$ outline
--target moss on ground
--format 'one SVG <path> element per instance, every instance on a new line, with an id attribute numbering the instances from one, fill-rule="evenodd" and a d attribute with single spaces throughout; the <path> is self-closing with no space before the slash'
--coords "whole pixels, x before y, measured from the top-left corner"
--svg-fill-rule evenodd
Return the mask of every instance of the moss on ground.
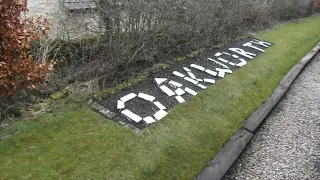
<path id="1" fill-rule="evenodd" d="M 53 93 L 50 97 L 55 100 L 59 100 L 64 98 L 67 97 L 67 92 L 65 91 L 61 91 Z"/>
<path id="2" fill-rule="evenodd" d="M 0 148 L 0 177 L 4 179 L 146 179 L 193 179 L 242 124 L 272 93 L 286 73 L 313 47 L 320 41 L 320 14 L 295 23 L 288 23 L 258 34 L 257 38 L 275 43 L 275 45 L 244 67 L 236 71 L 187 102 L 174 108 L 166 118 L 146 130 L 142 134 L 138 134 L 131 130 L 121 127 L 97 114 L 85 105 L 59 102 L 54 113 L 44 114 L 35 121 L 28 122 L 24 121 L 13 122 L 1 133 Z"/>
<path id="3" fill-rule="evenodd" d="M 201 49 L 194 51 L 193 51 L 190 53 L 184 56 L 183 56 L 176 58 L 176 61 L 179 62 L 184 61 L 192 57 L 193 57 L 197 56 L 201 54 L 206 50 L 205 48 L 201 48 Z"/>
<path id="4" fill-rule="evenodd" d="M 123 88 L 130 87 L 139 83 L 140 82 L 144 81 L 151 73 L 155 73 L 162 69 L 169 67 L 169 65 L 164 63 L 160 63 L 153 66 L 153 67 L 149 69 L 144 72 L 140 73 L 135 77 L 128 80 L 113 87 L 104 89 L 103 91 L 93 96 L 94 100 L 100 100 L 103 96 L 107 95 L 111 95 L 115 94 L 123 89 Z"/>

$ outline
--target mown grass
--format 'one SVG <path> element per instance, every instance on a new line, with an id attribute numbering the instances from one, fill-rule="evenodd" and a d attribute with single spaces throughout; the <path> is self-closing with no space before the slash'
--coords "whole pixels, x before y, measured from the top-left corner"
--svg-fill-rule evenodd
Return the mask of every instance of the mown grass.
<path id="1" fill-rule="evenodd" d="M 320 41 L 320 15 L 294 23 L 287 23 L 258 34 L 258 38 L 275 43 L 268 51 L 207 90 L 202 92 L 191 101 L 174 108 L 165 119 L 140 134 L 116 125 L 90 110 L 88 106 L 69 103 L 64 104 L 60 102 L 53 113 L 43 115 L 35 121 L 22 121 L 14 122 L 1 133 L 0 148 L 0 179 L 152 179 L 193 179 L 226 142 L 237 129 L 242 126 L 243 121 L 268 98 L 286 73 L 313 47 Z"/>

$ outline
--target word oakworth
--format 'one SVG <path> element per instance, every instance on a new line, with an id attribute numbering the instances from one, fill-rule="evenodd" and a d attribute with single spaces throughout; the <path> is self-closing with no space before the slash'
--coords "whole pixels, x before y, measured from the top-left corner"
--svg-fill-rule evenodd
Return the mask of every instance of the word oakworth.
<path id="1" fill-rule="evenodd" d="M 181 96 L 187 93 L 193 96 L 196 96 L 198 92 L 194 89 L 206 89 L 210 85 L 215 84 L 215 80 L 214 77 L 223 78 L 228 74 L 232 73 L 231 67 L 244 67 L 247 63 L 246 59 L 253 59 L 258 55 L 254 53 L 246 51 L 240 48 L 229 48 L 227 52 L 217 52 L 213 57 L 204 59 L 203 61 L 208 61 L 217 65 L 215 69 L 210 69 L 193 63 L 179 71 L 173 71 L 171 76 L 180 81 L 160 77 L 154 78 L 155 85 L 167 96 L 173 99 L 179 103 L 184 103 L 186 100 Z M 125 116 L 130 122 L 141 123 L 141 121 L 146 124 L 151 124 L 164 118 L 168 113 L 168 108 L 158 101 L 156 97 L 151 94 L 141 93 L 130 93 L 117 100 L 117 108 L 123 116 Z M 135 98 L 139 98 L 150 103 L 153 103 L 158 108 L 157 112 L 152 114 L 141 116 L 126 108 L 126 102 L 127 102 Z M 266 48 L 270 47 L 272 44 L 260 40 L 254 39 L 242 44 L 243 47 L 264 53 Z M 199 72 L 202 74 L 213 78 L 199 77 Z M 184 80 L 188 82 L 189 86 L 183 85 Z M 195 71 L 198 71 L 196 74 Z"/>

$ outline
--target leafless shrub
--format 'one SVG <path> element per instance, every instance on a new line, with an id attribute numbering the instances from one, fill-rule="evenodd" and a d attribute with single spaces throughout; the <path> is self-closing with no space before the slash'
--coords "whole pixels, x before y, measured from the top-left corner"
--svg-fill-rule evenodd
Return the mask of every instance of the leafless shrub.
<path id="1" fill-rule="evenodd" d="M 97 81 L 93 80 L 92 81 L 88 81 L 84 83 L 74 84 L 70 85 L 66 88 L 64 89 L 68 91 L 68 93 L 69 97 L 74 101 L 78 102 L 82 102 L 87 100 L 95 94 L 93 93 L 97 93 L 98 91 L 97 87 L 99 87 L 97 83 Z"/>
<path id="2" fill-rule="evenodd" d="M 50 14 L 49 18 L 54 22 L 49 38 L 33 44 L 32 53 L 36 61 L 41 63 L 46 59 L 56 59 L 54 72 L 47 80 L 49 87 L 41 88 L 39 92 L 25 93 L 16 97 L 15 101 L 23 104 L 14 106 L 23 107 L 30 102 L 37 102 L 34 97 L 41 91 L 42 96 L 47 96 L 58 89 L 67 87 L 71 99 L 78 101 L 85 100 L 94 93 L 106 87 L 125 80 L 129 77 L 157 63 L 172 61 L 177 57 L 194 50 L 207 47 L 212 47 L 227 39 L 268 28 L 281 21 L 288 20 L 307 14 L 312 11 L 312 0 L 301 1 L 297 0 L 91 0 L 95 7 L 83 10 L 69 11 L 63 8 Z M 14 111 L 18 108 L 9 107 L 6 99 L 0 99 L 0 122 L 9 114 L 19 115 L 21 111 Z M 49 10 L 57 10 L 56 7 L 61 7 L 57 3 L 51 6 L 52 0 L 42 6 L 53 7 Z M 40 7 L 33 12 L 41 12 L 44 8 Z M 60 0 L 60 2 L 69 2 L 69 0 Z M 78 0 L 79 2 L 89 0 Z"/>
<path id="3" fill-rule="evenodd" d="M 199 0 L 140 0 L 136 1 L 124 0 L 93 0 L 97 9 L 86 12 L 68 14 L 69 18 L 73 18 L 74 23 L 79 22 L 79 27 L 86 32 L 82 33 L 82 37 L 74 36 L 76 29 L 68 28 L 65 19 L 61 20 L 65 28 L 63 33 L 56 34 L 64 34 L 63 38 L 50 42 L 50 48 L 43 47 L 44 52 L 49 52 L 50 57 L 58 60 L 54 74 L 50 80 L 50 84 L 57 86 L 64 86 L 71 84 L 95 80 L 101 89 L 115 82 L 123 81 L 127 77 L 156 63 L 170 61 L 176 56 L 201 48 L 218 44 L 223 40 L 267 28 L 280 21 L 298 17 L 297 5 L 296 0 Z M 76 18 L 80 15 L 91 21 Z"/>

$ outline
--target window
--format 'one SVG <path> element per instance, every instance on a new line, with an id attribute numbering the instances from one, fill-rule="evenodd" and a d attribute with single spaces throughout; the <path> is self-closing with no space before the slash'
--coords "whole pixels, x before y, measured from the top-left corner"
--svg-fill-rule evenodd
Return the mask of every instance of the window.
<path id="1" fill-rule="evenodd" d="M 65 8 L 70 11 L 86 10 L 91 9 L 95 9 L 96 7 L 96 5 L 94 1 L 92 0 L 60 0 L 60 4 Z"/>

